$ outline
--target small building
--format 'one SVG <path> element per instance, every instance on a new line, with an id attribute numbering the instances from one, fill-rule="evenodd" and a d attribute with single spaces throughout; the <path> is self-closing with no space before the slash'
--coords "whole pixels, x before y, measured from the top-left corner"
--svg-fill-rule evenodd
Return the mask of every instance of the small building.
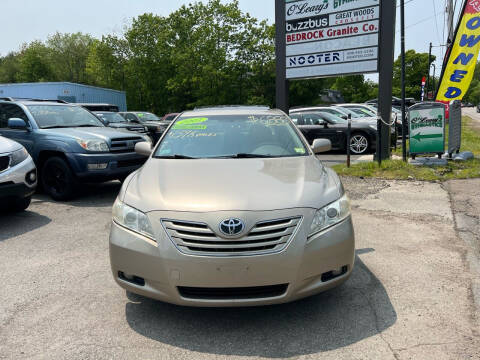
<path id="1" fill-rule="evenodd" d="M 120 111 L 127 111 L 126 96 L 125 92 L 116 90 L 97 87 L 86 85 L 67 82 L 39 82 L 37 83 L 22 83 L 0 84 L 0 97 L 25 98 L 40 99 L 63 100 L 67 102 L 76 103 L 105 103 L 117 105 Z"/>

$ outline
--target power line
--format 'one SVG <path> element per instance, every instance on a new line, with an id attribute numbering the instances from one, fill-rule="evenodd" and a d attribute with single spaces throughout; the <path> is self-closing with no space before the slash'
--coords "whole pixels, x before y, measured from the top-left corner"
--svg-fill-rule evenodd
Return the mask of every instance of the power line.
<path id="1" fill-rule="evenodd" d="M 413 27 L 429 20 L 435 17 L 437 17 L 443 14 L 438 14 L 435 16 L 430 16 L 410 25 L 406 26 L 406 29 Z M 396 31 L 398 32 L 401 30 Z"/>
<path id="2" fill-rule="evenodd" d="M 440 39 L 440 34 L 438 26 L 437 15 L 435 3 L 435 0 L 432 0 L 434 13 L 436 29 L 437 34 L 437 38 L 440 44 L 442 41 Z"/>

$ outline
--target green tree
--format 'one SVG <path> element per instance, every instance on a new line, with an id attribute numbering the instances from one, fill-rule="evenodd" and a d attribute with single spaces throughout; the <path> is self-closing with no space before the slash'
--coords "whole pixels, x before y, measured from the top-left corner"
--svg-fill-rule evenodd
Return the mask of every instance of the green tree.
<path id="1" fill-rule="evenodd" d="M 49 50 L 41 41 L 35 41 L 31 43 L 23 46 L 18 59 L 18 71 L 16 74 L 16 81 L 21 82 L 34 82 L 51 81 L 55 79 L 55 78 L 49 59 Z"/>
<path id="2" fill-rule="evenodd" d="M 434 62 L 436 58 L 435 56 L 431 56 L 431 63 L 429 64 L 429 57 L 428 53 L 418 53 L 413 50 L 408 50 L 405 55 L 405 63 L 406 67 L 405 76 L 405 81 L 406 97 L 412 97 L 416 99 L 420 99 L 422 78 L 428 75 L 430 64 Z M 401 58 L 400 55 L 394 63 L 393 76 L 393 96 L 401 96 Z"/>
<path id="3" fill-rule="evenodd" d="M 18 72 L 20 71 L 20 63 L 19 59 L 20 55 L 15 52 L 11 52 L 4 57 L 0 57 L 0 83 L 11 83 L 16 82 Z"/>
<path id="4" fill-rule="evenodd" d="M 60 81 L 67 81 L 79 83 L 87 83 L 86 66 L 87 58 L 94 40 L 90 35 L 81 33 L 66 34 L 58 33 L 58 32 L 48 38 L 46 45 L 50 50 L 50 63 L 57 79 Z"/>

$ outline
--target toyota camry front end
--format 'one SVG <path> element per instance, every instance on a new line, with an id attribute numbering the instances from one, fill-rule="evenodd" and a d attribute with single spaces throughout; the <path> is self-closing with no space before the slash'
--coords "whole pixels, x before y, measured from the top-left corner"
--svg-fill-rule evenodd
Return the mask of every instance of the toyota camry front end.
<path id="1" fill-rule="evenodd" d="M 125 181 L 113 208 L 113 222 L 110 237 L 110 256 L 113 275 L 116 282 L 128 291 L 170 303 L 192 306 L 238 306 L 263 305 L 287 302 L 315 294 L 339 285 L 347 280 L 353 268 L 355 244 L 349 202 L 339 178 L 332 170 L 324 167 L 314 154 L 328 149 L 328 141 L 316 140 L 311 148 L 286 115 L 278 110 L 247 108 L 218 108 L 187 112 L 178 117 L 154 149 L 145 165 Z M 142 153 L 151 152 L 147 144 L 137 144 L 137 150 Z"/>

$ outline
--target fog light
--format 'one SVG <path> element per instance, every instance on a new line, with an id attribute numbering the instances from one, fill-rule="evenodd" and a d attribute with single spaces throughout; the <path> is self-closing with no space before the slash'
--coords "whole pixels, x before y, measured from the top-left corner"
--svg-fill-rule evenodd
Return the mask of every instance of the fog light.
<path id="1" fill-rule="evenodd" d="M 28 184 L 34 184 L 36 182 L 37 178 L 36 170 L 33 170 L 26 174 L 26 175 L 25 179 Z"/>
<path id="2" fill-rule="evenodd" d="M 133 284 L 140 286 L 145 286 L 145 281 L 143 278 L 133 275 L 127 274 L 121 271 L 119 271 L 118 274 L 118 276 L 120 279 Z"/>
<path id="3" fill-rule="evenodd" d="M 87 165 L 89 171 L 90 170 L 103 170 L 107 168 L 108 164 L 109 163 L 92 163 Z"/>

